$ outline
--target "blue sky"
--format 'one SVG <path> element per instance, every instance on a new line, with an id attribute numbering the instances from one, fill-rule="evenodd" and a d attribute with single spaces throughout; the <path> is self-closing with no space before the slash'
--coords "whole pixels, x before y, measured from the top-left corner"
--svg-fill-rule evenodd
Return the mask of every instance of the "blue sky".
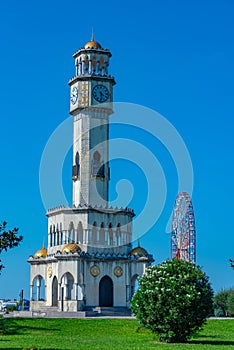
<path id="1" fill-rule="evenodd" d="M 197 263 L 202 266 L 208 275 L 215 290 L 234 286 L 234 274 L 229 265 L 228 258 L 234 257 L 233 212 L 233 189 L 234 167 L 233 161 L 234 75 L 234 25 L 233 21 L 234 3 L 230 0 L 210 1 L 206 0 L 122 1 L 114 2 L 105 0 L 84 2 L 71 0 L 65 1 L 10 1 L 0 3 L 0 72 L 1 132 L 0 144 L 1 160 L 1 196 L 0 219 L 8 221 L 9 227 L 18 226 L 25 240 L 20 247 L 1 255 L 5 267 L 0 277 L 0 297 L 16 298 L 22 288 L 29 294 L 29 266 L 26 259 L 41 247 L 43 239 L 47 237 L 47 223 L 39 189 L 39 166 L 42 153 L 48 139 L 57 126 L 69 116 L 69 89 L 67 82 L 75 74 L 72 54 L 90 39 L 93 26 L 96 40 L 113 53 L 110 69 L 116 80 L 114 96 L 115 101 L 139 104 L 157 111 L 173 124 L 184 140 L 191 156 L 194 172 L 194 186 L 193 201 L 195 212 L 197 232 Z M 141 244 L 154 255 L 156 263 L 170 257 L 170 237 L 165 231 L 177 192 L 175 171 L 171 165 L 171 160 L 166 149 L 149 135 L 131 130 L 132 138 L 142 142 L 156 154 L 165 173 L 168 189 L 165 208 L 157 223 L 141 240 Z M 112 177 L 111 192 L 114 197 L 115 182 L 122 176 L 132 181 L 135 192 L 131 205 L 138 214 L 145 198 L 144 176 L 138 168 L 136 176 L 131 180 L 132 164 L 125 164 L 122 168 L 116 161 L 112 166 Z M 71 189 L 70 166 L 71 158 L 69 154 L 64 163 L 63 177 L 64 185 L 69 198 Z M 111 132 L 122 137 L 130 134 L 124 127 Z"/>

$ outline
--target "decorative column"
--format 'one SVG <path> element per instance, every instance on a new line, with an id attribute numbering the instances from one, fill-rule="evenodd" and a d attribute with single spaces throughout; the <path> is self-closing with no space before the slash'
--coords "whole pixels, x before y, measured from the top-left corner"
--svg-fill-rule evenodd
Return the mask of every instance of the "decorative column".
<path id="1" fill-rule="evenodd" d="M 33 299 L 33 285 L 30 285 L 30 301 L 34 300 Z"/>
<path id="2" fill-rule="evenodd" d="M 85 242 L 83 243 L 87 244 L 89 241 L 89 230 L 87 229 L 84 230 L 85 234 Z"/>
<path id="3" fill-rule="evenodd" d="M 74 241 L 77 245 L 78 243 L 78 230 L 76 229 L 74 229 Z"/>
<path id="4" fill-rule="evenodd" d="M 48 247 L 51 247 L 52 245 L 52 234 L 50 231 L 48 234 Z"/>
<path id="5" fill-rule="evenodd" d="M 75 291 L 76 295 L 75 296 L 75 300 L 78 300 L 79 293 L 78 288 L 78 283 L 75 283 Z"/>
<path id="6" fill-rule="evenodd" d="M 61 300 L 62 298 L 62 288 L 61 283 L 58 283 L 59 288 L 58 289 L 58 300 Z"/>
<path id="7" fill-rule="evenodd" d="M 79 62 L 78 67 L 78 75 L 80 76 L 82 73 L 82 64 L 83 63 Z"/>
<path id="8" fill-rule="evenodd" d="M 68 300 L 68 293 L 69 283 L 65 283 L 64 294 L 64 300 Z"/>
<path id="9" fill-rule="evenodd" d="M 37 301 L 41 300 L 40 299 L 40 294 L 41 280 L 39 279 L 37 279 L 36 288 L 37 286 Z"/>
<path id="10" fill-rule="evenodd" d="M 67 244 L 69 239 L 69 235 L 68 237 L 69 234 L 69 231 L 68 230 L 64 230 L 64 244 Z"/>

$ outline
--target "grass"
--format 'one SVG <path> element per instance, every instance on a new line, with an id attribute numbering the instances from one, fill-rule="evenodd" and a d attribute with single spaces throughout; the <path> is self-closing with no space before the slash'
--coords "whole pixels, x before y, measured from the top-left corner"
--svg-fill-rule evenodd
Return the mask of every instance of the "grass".
<path id="1" fill-rule="evenodd" d="M 150 349 L 154 349 L 158 350 L 163 349 L 168 350 L 172 349 L 185 350 L 210 349 L 215 350 L 228 349 L 234 349 L 234 320 L 209 320 L 203 330 L 188 343 L 184 344 L 164 344 L 159 342 L 156 336 L 147 330 L 139 327 L 137 320 L 127 319 L 2 319 L 0 321 L 6 332 L 4 335 L 0 335 L 0 349 L 8 349 L 21 350 L 24 348 L 29 349 L 33 347 L 37 349 L 44 350 L 52 349 L 57 350 L 74 349 L 107 350 Z"/>

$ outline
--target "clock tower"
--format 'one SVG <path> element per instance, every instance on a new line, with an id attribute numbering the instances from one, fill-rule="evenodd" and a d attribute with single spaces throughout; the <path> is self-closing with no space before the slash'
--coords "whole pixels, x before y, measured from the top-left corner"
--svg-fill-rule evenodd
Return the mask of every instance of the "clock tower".
<path id="1" fill-rule="evenodd" d="M 109 207 L 108 198 L 108 186 L 110 178 L 109 159 L 109 116 L 113 113 L 112 109 L 114 78 L 108 72 L 109 63 L 111 52 L 103 47 L 93 38 L 73 55 L 75 62 L 75 76 L 69 80 L 70 92 L 70 113 L 73 117 L 73 143 L 72 182 L 73 190 L 71 207 L 60 206 L 49 210 L 46 214 L 48 218 L 48 245 L 39 250 L 27 260 L 30 264 L 30 310 L 34 316 L 43 311 L 47 317 L 61 317 L 61 312 L 69 312 L 69 317 L 82 317 L 97 313 L 102 316 L 102 307 L 122 308 L 129 313 L 130 301 L 133 294 L 137 277 L 142 275 L 154 259 L 148 252 L 140 246 L 132 248 L 132 220 L 135 215 L 133 210 L 129 208 L 115 208 Z"/>
<path id="2" fill-rule="evenodd" d="M 73 166 L 72 170 L 73 190 L 73 205 L 85 204 L 90 205 L 99 205 L 106 206 L 108 202 L 108 195 L 109 169 L 108 162 L 109 154 L 108 149 L 109 127 L 108 120 L 109 116 L 112 112 L 113 92 L 114 78 L 108 73 L 109 61 L 111 54 L 108 49 L 103 49 L 99 43 L 94 40 L 93 34 L 91 40 L 84 47 L 80 49 L 74 54 L 76 74 L 69 82 L 70 88 L 70 114 L 74 116 L 73 149 Z"/>

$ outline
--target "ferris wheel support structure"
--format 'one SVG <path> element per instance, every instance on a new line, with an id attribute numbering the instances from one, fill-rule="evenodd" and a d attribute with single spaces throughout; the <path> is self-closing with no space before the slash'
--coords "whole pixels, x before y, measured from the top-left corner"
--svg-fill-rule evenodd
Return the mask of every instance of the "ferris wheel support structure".
<path id="1" fill-rule="evenodd" d="M 177 195 L 174 206 L 172 222 L 171 245 L 171 258 L 175 258 L 196 263 L 196 232 L 194 212 L 192 201 L 190 195 L 186 192 L 181 192 Z"/>

